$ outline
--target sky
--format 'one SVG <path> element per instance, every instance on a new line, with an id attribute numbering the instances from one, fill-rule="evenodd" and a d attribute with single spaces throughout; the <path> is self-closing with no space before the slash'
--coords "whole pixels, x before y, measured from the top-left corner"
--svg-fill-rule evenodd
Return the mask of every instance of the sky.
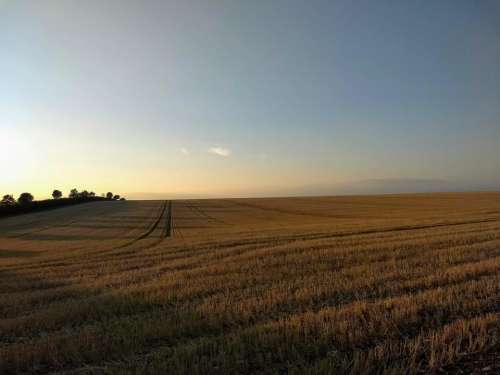
<path id="1" fill-rule="evenodd" d="M 51 0 L 0 0 L 0 193 L 17 195 L 27 190 L 40 199 L 49 196 L 55 187 L 66 193 L 72 188 L 101 192 L 111 191 L 134 198 L 151 198 L 297 195 L 469 190 L 500 190 L 500 2 L 494 0 L 332 1 L 257 0 L 253 1 Z"/>

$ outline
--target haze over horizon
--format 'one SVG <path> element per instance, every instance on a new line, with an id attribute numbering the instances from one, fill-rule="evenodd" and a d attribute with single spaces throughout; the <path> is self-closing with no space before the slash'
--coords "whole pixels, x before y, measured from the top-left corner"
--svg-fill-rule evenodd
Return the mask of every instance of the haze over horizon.
<path id="1" fill-rule="evenodd" d="M 141 198 L 339 194 L 482 190 L 500 190 L 500 5 L 497 1 L 421 1 L 417 2 L 365 1 L 246 1 L 54 1 L 5 1 L 0 1 L 0 160 L 3 169 L 0 194 L 30 192 L 37 198 L 48 197 L 55 187 L 66 193 L 73 187 L 101 192 L 109 191 Z"/>

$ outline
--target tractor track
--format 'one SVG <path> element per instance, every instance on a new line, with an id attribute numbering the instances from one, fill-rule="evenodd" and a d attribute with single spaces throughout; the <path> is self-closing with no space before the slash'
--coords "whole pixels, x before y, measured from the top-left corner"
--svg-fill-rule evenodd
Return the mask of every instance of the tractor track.
<path id="1" fill-rule="evenodd" d="M 168 206 L 167 212 L 165 220 L 165 227 L 164 236 L 162 237 L 168 238 L 166 237 L 171 237 L 173 232 L 172 217 L 172 201 L 168 201 L 168 204 L 166 201 L 166 206 Z"/>
<path id="2" fill-rule="evenodd" d="M 201 218 L 205 219 L 207 223 L 214 224 L 218 224 L 227 225 L 229 224 L 220 219 L 214 217 L 208 214 L 199 207 L 189 204 L 185 203 L 185 207 L 188 207 L 190 210 Z"/>
<path id="3" fill-rule="evenodd" d="M 165 201 L 161 209 L 161 211 L 158 217 L 150 228 L 145 232 L 141 235 L 134 239 L 118 247 L 115 247 L 115 249 L 120 249 L 134 244 L 149 237 L 155 230 L 161 222 L 164 216 L 166 216 L 166 225 L 161 237 L 158 242 L 150 246 L 153 246 L 162 241 L 165 237 L 170 237 L 171 231 L 171 201 Z"/>

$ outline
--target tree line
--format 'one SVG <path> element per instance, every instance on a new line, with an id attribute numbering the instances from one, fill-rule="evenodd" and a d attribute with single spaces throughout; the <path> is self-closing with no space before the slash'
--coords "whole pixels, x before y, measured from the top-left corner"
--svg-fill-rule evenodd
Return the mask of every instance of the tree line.
<path id="1" fill-rule="evenodd" d="M 28 205 L 34 202 L 34 197 L 30 192 L 25 192 L 20 194 L 19 198 L 16 200 L 12 194 L 5 194 L 0 202 L 0 205 L 4 206 L 23 205 Z M 84 190 L 80 192 L 76 189 L 72 189 L 68 195 L 68 199 L 79 200 L 91 200 L 92 198 L 96 198 L 96 194 L 92 191 Z M 111 192 L 107 192 L 106 194 L 102 193 L 101 198 L 108 200 L 125 200 L 125 198 L 117 194 L 116 195 Z M 53 200 L 58 200 L 63 198 L 63 194 L 59 189 L 55 189 L 52 194 Z"/>

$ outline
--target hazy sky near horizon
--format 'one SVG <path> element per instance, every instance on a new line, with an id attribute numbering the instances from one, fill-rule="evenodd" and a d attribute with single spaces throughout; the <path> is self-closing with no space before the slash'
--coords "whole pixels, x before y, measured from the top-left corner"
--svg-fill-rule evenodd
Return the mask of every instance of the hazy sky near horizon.
<path id="1" fill-rule="evenodd" d="M 481 188 L 500 189 L 500 1 L 284 1 L 129 1 L 123 0 L 49 1 L 0 0 L 0 160 L 2 167 L 0 193 L 32 192 L 37 197 L 48 196 L 54 187 L 67 191 L 71 188 L 132 193 L 139 197 L 186 194 L 221 196 L 326 193 L 358 181 L 370 181 L 374 192 L 425 190 Z"/>

